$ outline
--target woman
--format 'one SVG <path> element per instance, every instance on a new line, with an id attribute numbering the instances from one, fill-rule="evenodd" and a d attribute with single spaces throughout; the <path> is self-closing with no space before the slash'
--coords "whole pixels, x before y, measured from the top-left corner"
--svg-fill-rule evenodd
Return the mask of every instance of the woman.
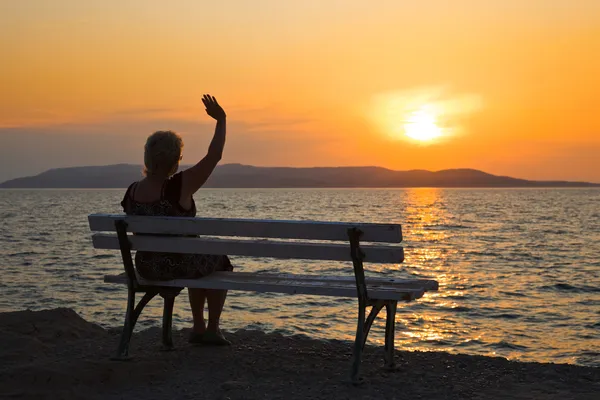
<path id="1" fill-rule="evenodd" d="M 159 131 L 149 136 L 145 145 L 144 158 L 144 178 L 130 185 L 121 203 L 126 215 L 175 216 L 195 217 L 196 213 L 193 195 L 206 181 L 222 157 L 226 134 L 226 114 L 215 98 L 209 95 L 204 95 L 202 100 L 205 106 L 207 114 L 216 120 L 215 132 L 206 156 L 191 168 L 177 173 L 182 154 L 183 143 L 181 137 L 172 131 Z M 151 280 L 191 279 L 201 278 L 215 271 L 233 271 L 228 256 L 219 255 L 159 253 L 137 251 L 135 258 L 136 268 L 141 277 Z M 189 299 L 192 310 L 194 325 L 189 339 L 190 343 L 225 345 L 231 344 L 223 336 L 218 326 L 227 291 L 189 288 Z M 205 325 L 204 314 L 205 298 L 208 303 L 209 315 L 208 326 Z"/>

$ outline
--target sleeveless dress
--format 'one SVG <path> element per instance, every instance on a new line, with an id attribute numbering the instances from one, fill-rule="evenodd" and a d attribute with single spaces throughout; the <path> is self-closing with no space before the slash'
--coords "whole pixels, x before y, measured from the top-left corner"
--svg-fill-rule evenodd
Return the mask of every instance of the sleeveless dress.
<path id="1" fill-rule="evenodd" d="M 197 279 L 216 271 L 232 271 L 233 267 L 228 257 L 223 255 L 164 253 L 141 251 L 137 251 L 135 255 L 135 267 L 140 276 L 149 280 Z M 137 186 L 137 182 L 132 183 L 128 188 L 121 203 L 124 211 L 127 215 L 156 216 L 195 217 L 197 209 L 192 197 L 192 207 L 187 210 L 180 205 L 179 200 L 181 195 L 182 173 L 180 172 L 167 179 L 162 187 L 160 199 L 154 202 L 146 203 L 134 201 L 135 190 Z"/>

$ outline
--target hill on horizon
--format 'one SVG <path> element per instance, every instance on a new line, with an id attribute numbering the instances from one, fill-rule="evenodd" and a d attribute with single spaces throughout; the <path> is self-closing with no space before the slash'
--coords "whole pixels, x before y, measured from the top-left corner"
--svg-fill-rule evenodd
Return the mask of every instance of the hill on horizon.
<path id="1" fill-rule="evenodd" d="M 204 186 L 208 188 L 306 188 L 383 187 L 447 187 L 474 187 L 600 187 L 599 183 L 559 181 L 536 181 L 496 175 L 473 169 L 451 169 L 436 171 L 419 170 L 397 171 L 375 166 L 341 167 L 260 167 L 238 164 L 225 164 L 217 167 Z M 114 164 L 115 165 L 59 168 L 49 170 L 34 176 L 12 179 L 0 184 L 0 188 L 125 188 L 142 177 L 142 166 L 131 164 Z M 181 166 L 184 169 L 190 166 Z"/>

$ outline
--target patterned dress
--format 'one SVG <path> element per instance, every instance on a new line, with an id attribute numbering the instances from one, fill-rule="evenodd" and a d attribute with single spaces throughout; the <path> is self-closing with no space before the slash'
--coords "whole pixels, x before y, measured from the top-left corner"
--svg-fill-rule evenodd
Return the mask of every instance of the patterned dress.
<path id="1" fill-rule="evenodd" d="M 200 278 L 216 271 L 233 271 L 229 258 L 225 255 L 189 254 L 137 251 L 135 255 L 135 264 L 137 272 L 145 279 L 152 280 L 193 279 Z M 196 206 L 192 197 L 192 207 L 186 210 L 180 205 L 179 200 L 181 195 L 182 173 L 179 172 L 163 183 L 160 200 L 149 203 L 142 203 L 134 200 L 137 181 L 129 186 L 121 203 L 124 211 L 127 215 L 192 217 L 196 216 Z"/>

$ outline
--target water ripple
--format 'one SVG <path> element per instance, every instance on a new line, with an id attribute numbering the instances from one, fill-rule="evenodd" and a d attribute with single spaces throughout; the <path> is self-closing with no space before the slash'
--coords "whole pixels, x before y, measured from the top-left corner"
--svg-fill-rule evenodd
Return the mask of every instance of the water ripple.
<path id="1" fill-rule="evenodd" d="M 527 361 L 562 362 L 600 367 L 600 241 L 600 190 L 594 189 L 351 189 L 296 190 L 292 189 L 203 189 L 197 194 L 198 216 L 249 218 L 379 222 L 403 224 L 405 263 L 397 265 L 365 265 L 367 276 L 437 279 L 441 291 L 426 294 L 420 301 L 399 305 L 396 335 L 397 347 L 412 350 L 439 350 L 505 357 Z M 35 310 L 56 307 L 72 307 L 84 317 L 108 328 L 122 325 L 126 301 L 126 287 L 103 283 L 103 275 L 123 272 L 119 252 L 92 250 L 87 215 L 94 212 L 119 213 L 123 190 L 1 190 L 0 195 L 0 312 L 28 307 Z M 353 340 L 357 308 L 356 299 L 254 293 L 230 291 L 222 321 L 225 329 L 251 328 L 288 334 L 306 333 L 318 339 Z M 256 260 L 245 257 L 232 257 L 240 271 L 311 273 L 323 275 L 353 274 L 350 263 L 283 260 Z M 163 310 L 160 299 L 154 299 L 142 315 L 138 329 L 160 325 Z M 174 325 L 181 327 L 191 324 L 191 314 L 185 290 L 176 302 Z M 375 320 L 370 341 L 380 343 L 383 339 L 384 319 Z"/>

